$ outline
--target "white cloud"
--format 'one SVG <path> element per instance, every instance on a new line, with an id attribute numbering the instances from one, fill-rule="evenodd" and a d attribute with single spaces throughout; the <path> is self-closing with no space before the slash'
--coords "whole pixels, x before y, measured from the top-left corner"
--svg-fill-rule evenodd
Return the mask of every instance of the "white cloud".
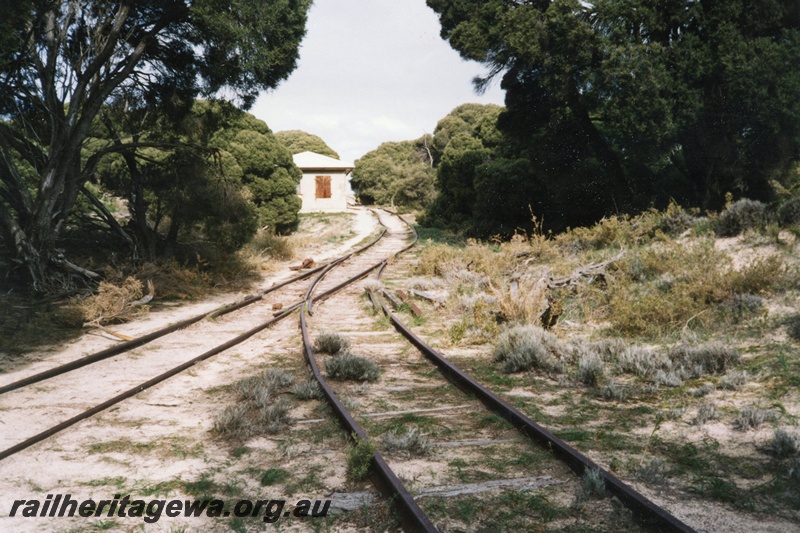
<path id="1" fill-rule="evenodd" d="M 458 105 L 468 102 L 503 103 L 503 92 L 495 86 L 482 96 L 475 95 L 470 79 L 485 72 L 483 65 L 462 60 L 439 36 L 440 27 L 435 13 L 426 6 L 424 0 L 316 0 L 312 8 L 297 70 L 276 90 L 262 96 L 251 111 L 259 118 L 265 120 L 273 131 L 300 129 L 320 136 L 346 160 L 354 160 L 386 141 L 413 139 L 433 130 L 437 122 Z"/>

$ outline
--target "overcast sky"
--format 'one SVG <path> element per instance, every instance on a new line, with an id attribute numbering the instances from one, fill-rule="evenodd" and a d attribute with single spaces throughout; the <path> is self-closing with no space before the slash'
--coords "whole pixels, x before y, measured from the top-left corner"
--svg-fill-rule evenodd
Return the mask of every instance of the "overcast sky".
<path id="1" fill-rule="evenodd" d="M 354 161 L 383 142 L 415 139 L 434 130 L 436 123 L 458 105 L 469 102 L 503 104 L 504 93 L 499 87 L 499 80 L 482 96 L 474 92 L 471 81 L 474 76 L 485 74 L 486 68 L 480 64 L 462 60 L 439 35 L 440 28 L 436 14 L 421 0 L 315 0 L 309 14 L 306 36 L 301 46 L 298 67 L 290 77 L 275 90 L 261 96 L 250 112 L 266 122 L 273 131 L 299 129 L 318 135 L 346 161 Z"/>

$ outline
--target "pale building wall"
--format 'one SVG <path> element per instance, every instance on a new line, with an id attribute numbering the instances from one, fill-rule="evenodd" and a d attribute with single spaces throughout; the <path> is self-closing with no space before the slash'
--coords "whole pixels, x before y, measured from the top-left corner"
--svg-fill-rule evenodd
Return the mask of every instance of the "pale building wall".
<path id="1" fill-rule="evenodd" d="M 347 175 L 340 171 L 326 170 L 305 171 L 300 182 L 299 193 L 302 200 L 301 213 L 316 212 L 343 212 L 347 210 L 347 186 L 348 182 Z M 331 176 L 331 198 L 316 198 L 316 176 Z"/>

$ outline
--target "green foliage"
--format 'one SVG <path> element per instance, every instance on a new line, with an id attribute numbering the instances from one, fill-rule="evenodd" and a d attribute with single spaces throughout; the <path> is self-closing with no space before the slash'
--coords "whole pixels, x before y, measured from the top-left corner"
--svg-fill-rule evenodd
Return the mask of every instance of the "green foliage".
<path id="1" fill-rule="evenodd" d="M 360 481 L 366 479 L 369 473 L 371 463 L 372 459 L 375 454 L 375 448 L 373 443 L 368 440 L 364 440 L 358 439 L 356 443 L 349 448 L 347 454 L 347 474 L 349 478 L 355 481 Z"/>
<path id="2" fill-rule="evenodd" d="M 732 0 L 723 4 L 700 2 L 653 2 L 649 0 L 581 2 L 577 0 L 510 2 L 503 0 L 428 0 L 428 5 L 439 15 L 443 37 L 465 58 L 482 62 L 491 69 L 488 78 L 475 80 L 479 87 L 502 72 L 507 106 L 496 122 L 502 142 L 467 148 L 474 153 L 472 163 L 450 175 L 443 157 L 437 178 L 442 202 L 429 212 L 429 222 L 471 225 L 479 235 L 506 234 L 531 222 L 529 209 L 552 230 L 584 224 L 616 212 L 631 212 L 653 204 L 665 206 L 672 197 L 685 205 L 707 208 L 721 208 L 727 191 L 764 201 L 771 196 L 770 180 L 787 181 L 800 143 L 800 72 L 782 66 L 800 61 L 800 16 L 791 2 Z M 436 134 L 433 142 L 442 154 L 455 138 Z M 449 212 L 446 202 L 452 199 L 456 205 Z"/>
<path id="3" fill-rule="evenodd" d="M 348 353 L 340 353 L 335 356 L 328 359 L 325 364 L 326 371 L 332 379 L 337 380 L 376 381 L 380 376 L 380 367 L 372 360 L 359 356 Z"/>
<path id="4" fill-rule="evenodd" d="M 763 228 L 767 222 L 766 205 L 761 202 L 748 199 L 741 199 L 727 207 L 720 215 L 715 224 L 719 235 L 725 237 L 729 237 L 738 235 L 748 230 L 759 229 Z"/>
<path id="5" fill-rule="evenodd" d="M 338 153 L 328 146 L 322 138 L 316 135 L 299 130 L 287 130 L 274 133 L 276 139 L 282 143 L 293 155 L 308 151 L 334 158 L 339 159 Z"/>
<path id="6" fill-rule="evenodd" d="M 214 173 L 208 145 L 187 144 L 179 127 L 197 96 L 227 95 L 247 108 L 261 90 L 273 88 L 294 70 L 311 0 L 273 3 L 266 11 L 262 2 L 250 0 L 167 0 L 120 3 L 63 0 L 50 2 L 5 2 L 2 7 L 2 37 L 0 41 L 0 146 L 0 237 L 25 269 L 27 277 L 36 289 L 45 290 L 58 254 L 56 246 L 64 228 L 69 227 L 78 196 L 103 159 L 113 153 L 121 154 L 115 165 L 131 167 L 136 158 L 147 158 L 150 173 L 132 176 L 130 213 L 138 217 L 138 239 L 124 236 L 134 255 L 156 253 L 158 229 L 150 227 L 175 217 L 165 235 L 168 252 L 188 226 L 197 226 L 220 247 L 235 248 L 245 241 L 255 225 L 251 212 L 240 200 L 237 184 L 222 184 Z M 294 207 L 291 201 L 278 197 L 278 208 L 269 208 L 274 198 L 255 198 L 260 208 L 267 205 L 262 216 L 277 228 L 293 223 L 282 214 Z M 100 219 L 121 236 L 126 233 L 98 208 Z M 284 184 L 271 194 L 282 198 L 289 181 L 284 175 Z M 165 155 L 147 152 L 172 145 Z M 156 189 L 167 194 L 160 207 Z M 192 149 L 196 152 L 192 162 L 187 154 Z M 144 212 L 155 203 L 154 212 Z"/>
<path id="7" fill-rule="evenodd" d="M 363 204 L 395 205 L 416 208 L 423 208 L 429 205 L 433 197 L 434 191 L 433 185 L 434 173 L 431 151 L 431 138 L 427 135 L 414 141 L 390 142 L 384 143 L 355 162 L 355 166 L 351 179 L 351 184 L 355 193 Z"/>
<path id="8" fill-rule="evenodd" d="M 104 187 L 127 199 L 132 209 L 135 233 L 138 241 L 144 243 L 144 254 L 150 259 L 175 254 L 177 241 L 207 242 L 213 244 L 215 255 L 227 255 L 240 248 L 252 238 L 259 226 L 266 227 L 270 233 L 287 230 L 297 224 L 300 202 L 295 190 L 301 174 L 293 163 L 290 153 L 274 137 L 264 122 L 223 102 L 198 101 L 187 115 L 171 129 L 152 133 L 147 140 L 165 147 L 149 148 L 124 156 L 114 155 L 99 165 L 98 178 Z M 96 135 L 107 138 L 128 130 L 135 126 L 129 115 L 110 108 L 104 130 L 98 128 Z"/>

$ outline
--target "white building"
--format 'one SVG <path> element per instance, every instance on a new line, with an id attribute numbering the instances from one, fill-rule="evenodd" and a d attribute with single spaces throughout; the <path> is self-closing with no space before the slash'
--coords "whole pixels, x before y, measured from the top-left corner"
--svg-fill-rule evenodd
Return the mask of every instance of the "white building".
<path id="1" fill-rule="evenodd" d="M 312 152 L 302 152 L 293 156 L 295 165 L 302 171 L 303 175 L 298 189 L 298 193 L 302 200 L 301 213 L 310 212 L 345 212 L 347 207 L 348 176 L 353 169 L 353 165 L 345 163 L 336 159 Z"/>

